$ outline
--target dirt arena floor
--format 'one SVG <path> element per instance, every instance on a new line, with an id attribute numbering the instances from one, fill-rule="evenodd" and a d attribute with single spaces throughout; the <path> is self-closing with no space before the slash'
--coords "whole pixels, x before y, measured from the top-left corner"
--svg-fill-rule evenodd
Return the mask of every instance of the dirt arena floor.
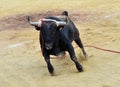
<path id="1" fill-rule="evenodd" d="M 39 41 L 39 31 L 36 31 L 33 27 L 28 24 L 26 20 L 26 16 L 31 16 L 32 20 L 37 20 L 37 19 L 52 15 L 60 15 L 63 10 L 67 10 L 69 12 L 69 16 L 74 22 L 78 28 L 80 33 L 80 36 L 82 40 L 84 45 L 90 45 L 99 47 L 111 50 L 120 51 L 120 1 L 118 0 L 80 0 L 82 1 L 76 0 L 77 1 L 69 0 L 61 0 L 55 1 L 57 0 L 50 1 L 38 0 L 35 2 L 27 0 L 14 0 L 14 2 L 9 0 L 0 0 L 0 38 L 0 87 L 120 87 L 120 53 L 114 53 L 100 50 L 90 47 L 84 47 L 88 55 L 88 59 L 89 60 L 85 61 L 80 48 L 75 48 L 76 54 L 80 62 L 84 68 L 84 72 L 79 73 L 76 69 L 75 65 L 70 59 L 69 54 L 63 59 L 58 58 L 56 59 L 50 59 L 55 69 L 55 76 L 51 76 L 47 71 L 46 64 L 43 58 L 40 50 Z M 56 5 L 52 6 L 53 1 Z M 74 47 L 76 45 L 73 43 Z M 40 4 L 37 3 L 42 3 Z"/>

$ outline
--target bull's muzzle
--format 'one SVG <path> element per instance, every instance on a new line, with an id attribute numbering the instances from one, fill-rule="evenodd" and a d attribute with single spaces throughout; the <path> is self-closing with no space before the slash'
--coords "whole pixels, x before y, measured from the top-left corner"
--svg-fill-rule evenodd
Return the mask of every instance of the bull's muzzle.
<path id="1" fill-rule="evenodd" d="M 52 43 L 46 44 L 48 43 L 45 43 L 45 47 L 47 50 L 51 50 L 53 48 L 53 44 Z"/>

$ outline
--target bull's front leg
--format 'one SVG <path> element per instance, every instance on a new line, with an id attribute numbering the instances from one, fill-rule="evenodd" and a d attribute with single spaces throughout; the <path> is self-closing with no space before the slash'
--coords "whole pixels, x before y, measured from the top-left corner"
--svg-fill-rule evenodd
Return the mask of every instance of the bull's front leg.
<path id="1" fill-rule="evenodd" d="M 83 71 L 83 68 L 81 64 L 79 63 L 75 54 L 74 48 L 73 48 L 72 44 L 68 44 L 67 47 L 67 49 L 70 55 L 71 60 L 74 62 L 78 71 L 81 72 Z"/>
<path id="2" fill-rule="evenodd" d="M 50 61 L 50 56 L 46 53 L 44 53 L 44 58 L 47 64 L 47 66 L 48 70 L 51 75 L 54 73 L 54 69 Z"/>

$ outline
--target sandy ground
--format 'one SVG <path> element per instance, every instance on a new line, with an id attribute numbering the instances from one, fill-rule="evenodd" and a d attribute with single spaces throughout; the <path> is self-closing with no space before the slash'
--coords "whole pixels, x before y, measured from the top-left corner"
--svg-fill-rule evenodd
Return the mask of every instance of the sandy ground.
<path id="1" fill-rule="evenodd" d="M 51 76 L 48 72 L 46 66 L 46 64 L 41 54 L 38 37 L 39 36 L 39 32 L 34 30 L 34 27 L 29 26 L 26 22 L 25 18 L 28 13 L 31 17 L 32 16 L 36 15 L 36 19 L 39 17 L 43 17 L 49 15 L 53 15 L 53 14 L 57 15 L 61 13 L 61 9 L 60 11 L 55 11 L 55 12 L 50 10 L 50 11 L 41 12 L 40 14 L 36 13 L 33 13 L 29 14 L 29 12 L 24 14 L 20 14 L 15 12 L 17 14 L 10 14 L 10 16 L 6 16 L 9 14 L 5 12 L 2 16 L 0 13 L 1 18 L 0 19 L 0 74 L 0 87 L 120 87 L 120 54 L 108 52 L 92 48 L 85 47 L 86 51 L 88 54 L 88 61 L 85 61 L 82 54 L 80 49 L 79 48 L 75 48 L 75 49 L 78 59 L 83 66 L 84 68 L 84 72 L 80 73 L 78 73 L 73 62 L 71 61 L 69 56 L 67 56 L 63 59 L 51 59 L 53 65 L 55 69 L 55 76 Z M 117 50 L 120 51 L 120 12 L 117 10 L 120 10 L 119 5 L 120 4 L 119 0 L 112 0 L 116 2 L 114 3 L 110 3 L 110 5 L 106 4 L 108 6 L 112 5 L 118 7 L 111 10 L 111 7 L 107 8 L 105 8 L 109 11 L 103 10 L 101 9 L 105 7 L 105 5 L 100 5 L 99 7 L 100 11 L 89 11 L 84 10 L 80 11 L 80 10 L 73 11 L 69 9 L 70 16 L 77 26 L 78 27 L 81 34 L 81 38 L 83 42 L 84 45 L 91 45 L 100 47 L 113 50 Z M 72 5 L 68 5 L 69 8 Z M 83 6 L 82 10 L 85 7 Z M 4 0 L 0 1 L 4 2 Z M 86 9 L 89 8 L 88 6 Z M 82 3 L 84 2 L 83 0 Z M 91 6 L 93 5 L 92 3 Z"/>

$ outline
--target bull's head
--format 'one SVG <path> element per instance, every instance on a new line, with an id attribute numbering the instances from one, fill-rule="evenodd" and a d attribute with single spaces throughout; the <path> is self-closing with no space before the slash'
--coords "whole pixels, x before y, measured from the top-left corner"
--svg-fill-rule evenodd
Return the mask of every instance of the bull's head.
<path id="1" fill-rule="evenodd" d="M 59 30 L 59 28 L 60 30 L 62 26 L 63 28 L 66 24 L 66 22 L 62 21 L 59 20 L 59 21 L 52 19 L 47 19 L 49 18 L 45 19 L 40 19 L 39 21 L 35 22 L 31 22 L 29 17 L 28 16 L 28 21 L 30 25 L 35 26 L 36 29 L 41 31 L 42 33 L 43 39 L 44 37 L 45 48 L 48 50 L 52 49 L 54 44 L 55 42 L 56 44 L 55 39 L 57 39 L 58 34 Z"/>

